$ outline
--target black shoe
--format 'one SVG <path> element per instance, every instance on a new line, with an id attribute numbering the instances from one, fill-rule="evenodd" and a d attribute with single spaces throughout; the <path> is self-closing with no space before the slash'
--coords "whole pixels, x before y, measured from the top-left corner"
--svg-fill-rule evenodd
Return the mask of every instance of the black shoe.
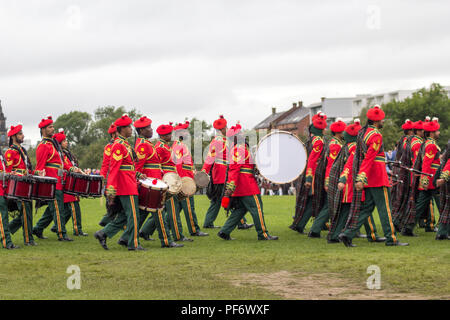
<path id="1" fill-rule="evenodd" d="M 409 243 L 396 242 L 394 243 L 386 243 L 386 246 L 409 246 Z"/>
<path id="2" fill-rule="evenodd" d="M 347 247 L 356 247 L 356 245 L 352 243 L 352 239 L 348 238 L 344 233 L 340 233 L 342 234 L 338 234 L 340 235 L 338 236 L 340 241 Z"/>
<path id="3" fill-rule="evenodd" d="M 128 248 L 128 251 L 147 251 L 147 249 L 142 247 L 143 246 L 139 246 L 135 248 Z"/>
<path id="4" fill-rule="evenodd" d="M 38 244 L 33 241 L 30 241 L 30 242 L 23 244 L 26 246 L 37 246 Z"/>
<path id="5" fill-rule="evenodd" d="M 11 250 L 21 248 L 19 246 L 12 244 L 8 245 L 6 248 L 7 250 Z"/>
<path id="6" fill-rule="evenodd" d="M 417 235 L 413 233 L 413 231 L 409 229 L 404 229 L 401 233 L 402 236 L 413 237 L 417 237 Z"/>
<path id="7" fill-rule="evenodd" d="M 57 233 L 57 231 L 56 227 L 52 227 L 50 230 L 51 232 L 56 233 Z"/>
<path id="8" fill-rule="evenodd" d="M 88 236 L 88 233 L 81 232 L 77 234 L 74 234 L 74 236 L 86 236 L 84 237 Z"/>
<path id="9" fill-rule="evenodd" d="M 274 236 L 268 235 L 268 237 L 266 238 L 260 238 L 257 240 L 278 240 L 279 238 L 278 236 Z"/>
<path id="10" fill-rule="evenodd" d="M 245 223 L 243 224 L 238 226 L 238 229 L 240 229 L 244 230 L 249 229 L 255 225 L 253 224 L 249 224 Z"/>
<path id="11" fill-rule="evenodd" d="M 74 241 L 74 240 L 68 237 L 64 237 L 62 238 L 58 238 L 58 241 L 65 241 L 69 242 Z"/>
<path id="12" fill-rule="evenodd" d="M 128 245 L 128 241 L 123 240 L 125 239 L 120 238 L 117 243 L 118 244 L 122 246 L 126 246 Z"/>
<path id="13" fill-rule="evenodd" d="M 199 231 L 195 233 L 190 236 L 200 236 L 198 237 L 205 236 L 209 236 L 209 234 L 207 233 L 201 232 L 203 231 Z"/>
<path id="14" fill-rule="evenodd" d="M 438 228 L 436 227 L 433 228 L 427 227 L 425 228 L 425 232 L 437 232 L 438 230 Z"/>
<path id="15" fill-rule="evenodd" d="M 149 237 L 149 236 L 143 233 L 144 232 L 139 232 L 139 237 L 140 237 L 147 241 L 154 241 L 154 239 Z"/>
<path id="16" fill-rule="evenodd" d="M 311 238 L 318 238 L 322 237 L 320 235 L 320 233 L 316 233 L 311 231 L 308 233 L 308 237 Z"/>
<path id="17" fill-rule="evenodd" d="M 179 244 L 175 242 L 170 242 L 168 246 L 165 245 L 161 245 L 162 248 L 173 248 L 184 247 L 184 244 Z"/>
<path id="18" fill-rule="evenodd" d="M 176 241 L 188 242 L 192 242 L 195 240 L 185 237 L 182 238 Z"/>
<path id="19" fill-rule="evenodd" d="M 101 230 L 98 230 L 94 235 L 94 237 L 98 240 L 100 244 L 105 250 L 109 250 L 109 248 L 107 246 L 106 241 L 107 237 L 105 233 Z"/>
<path id="20" fill-rule="evenodd" d="M 39 232 L 33 229 L 32 234 L 33 232 L 33 236 L 34 235 L 40 239 L 48 239 L 47 237 L 43 236 L 42 232 Z"/>
<path id="21" fill-rule="evenodd" d="M 225 240 L 234 240 L 234 238 L 231 238 L 230 235 L 228 235 L 221 231 L 220 230 L 217 234 L 219 237 Z"/>
<path id="22" fill-rule="evenodd" d="M 327 240 L 327 243 L 332 244 L 336 243 L 340 243 L 340 241 L 336 239 L 331 239 Z"/>
<path id="23" fill-rule="evenodd" d="M 436 238 L 434 239 L 439 240 L 450 240 L 450 236 L 444 235 L 436 235 Z"/>
<path id="24" fill-rule="evenodd" d="M 107 226 L 105 225 L 107 224 L 101 221 L 98 223 L 98 224 L 103 227 Z"/>
<path id="25" fill-rule="evenodd" d="M 305 234 L 306 233 L 302 230 L 297 229 L 297 227 L 293 225 L 289 226 L 290 230 L 291 228 L 292 230 L 297 232 L 301 234 Z"/>
<path id="26" fill-rule="evenodd" d="M 207 229 L 211 229 L 222 228 L 219 226 L 211 225 L 209 226 L 204 226 L 203 228 Z"/>

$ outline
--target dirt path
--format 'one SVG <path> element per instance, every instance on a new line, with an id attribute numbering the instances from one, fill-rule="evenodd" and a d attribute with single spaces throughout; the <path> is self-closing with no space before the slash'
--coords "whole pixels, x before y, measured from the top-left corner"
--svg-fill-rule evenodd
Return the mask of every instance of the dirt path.
<path id="1" fill-rule="evenodd" d="M 378 290 L 370 290 L 363 284 L 353 283 L 337 274 L 330 273 L 326 274 L 311 274 L 293 273 L 286 271 L 266 274 L 243 274 L 241 277 L 230 280 L 233 285 L 238 286 L 255 285 L 275 293 L 286 299 L 305 300 L 315 300 L 334 299 L 343 300 L 347 299 L 356 300 L 399 300 L 450 299 L 450 296 L 443 296 L 437 297 L 420 295 L 413 293 L 397 293 L 382 289 Z"/>

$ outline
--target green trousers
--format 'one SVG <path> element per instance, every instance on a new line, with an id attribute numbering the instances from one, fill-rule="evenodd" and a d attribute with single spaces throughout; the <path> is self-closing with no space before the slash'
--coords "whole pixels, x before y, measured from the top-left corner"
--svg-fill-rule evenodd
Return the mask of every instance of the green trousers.
<path id="1" fill-rule="evenodd" d="M 210 205 L 205 215 L 205 219 L 204 222 L 203 227 L 206 228 L 214 226 L 214 222 L 216 219 L 220 210 L 221 206 L 221 199 L 217 200 L 212 200 L 210 201 Z"/>
<path id="2" fill-rule="evenodd" d="M 6 200 L 4 196 L 0 196 L 0 224 L 1 242 L 3 247 L 5 248 L 8 246 L 12 245 L 11 235 L 8 226 L 8 210 Z"/>
<path id="3" fill-rule="evenodd" d="M 440 223 L 438 229 L 437 236 L 450 236 L 450 224 L 444 224 Z"/>
<path id="4" fill-rule="evenodd" d="M 426 208 L 419 219 L 419 224 L 421 219 L 423 223 L 422 226 L 428 229 L 433 229 L 436 225 L 436 214 L 433 202 L 433 200 L 431 200 L 427 210 Z"/>
<path id="5" fill-rule="evenodd" d="M 170 233 L 170 229 L 168 227 L 167 219 L 164 215 L 164 210 L 159 210 L 155 212 L 149 212 L 144 210 L 140 210 L 140 219 L 139 224 L 141 232 L 149 236 L 155 231 L 148 233 L 144 233 L 143 228 L 144 230 L 145 223 L 144 225 L 145 220 L 150 213 L 151 217 L 147 220 L 146 224 L 148 223 L 147 228 L 153 229 L 153 225 L 157 231 L 158 229 L 158 235 L 162 246 L 168 246 L 173 240 Z M 128 241 L 129 233 L 127 229 L 121 238 Z"/>
<path id="6" fill-rule="evenodd" d="M 432 190 L 420 190 L 417 197 L 416 202 L 416 211 L 415 222 L 408 225 L 404 228 L 412 232 L 415 226 L 423 216 L 427 217 L 427 213 L 430 209 L 430 203 L 432 203 L 432 199 L 434 199 L 439 210 L 439 194 L 437 189 Z M 429 223 L 431 223 L 431 216 L 429 220 Z"/>
<path id="7" fill-rule="evenodd" d="M 338 235 L 342 232 L 345 227 L 350 211 L 351 203 L 343 203 L 342 206 L 335 229 L 334 230 L 330 230 L 329 237 L 330 240 L 338 240 Z M 377 231 L 373 217 L 372 212 L 364 223 L 364 227 L 366 231 L 368 241 L 371 242 L 375 241 L 378 238 Z"/>
<path id="8" fill-rule="evenodd" d="M 182 209 L 183 210 L 190 235 L 193 235 L 200 231 L 200 227 L 199 227 L 196 213 L 195 208 L 194 197 L 192 196 L 180 201 L 181 210 Z"/>
<path id="9" fill-rule="evenodd" d="M 182 225 L 180 215 L 180 211 L 181 207 L 180 202 L 176 197 L 172 197 L 166 201 L 165 210 L 166 210 L 168 225 L 171 231 L 173 239 L 176 241 L 178 241 L 184 238 Z"/>
<path id="10" fill-rule="evenodd" d="M 375 187 L 373 188 L 365 188 L 365 201 L 361 204 L 361 208 L 356 226 L 355 228 L 345 228 L 344 233 L 348 238 L 353 239 L 360 228 L 376 207 L 377 209 L 386 240 L 387 245 L 399 242 L 398 241 L 392 219 L 392 216 L 390 200 L 390 191 L 388 187 Z"/>
<path id="11" fill-rule="evenodd" d="M 42 233 L 45 228 L 49 226 L 52 220 L 57 227 L 57 235 L 59 239 L 66 238 L 66 232 L 65 225 L 62 220 L 63 216 L 64 207 L 63 194 L 63 190 L 56 190 L 55 195 L 56 193 L 56 198 L 48 203 L 48 205 L 41 218 L 34 227 L 33 230 L 39 232 L 37 233 Z"/>
<path id="12" fill-rule="evenodd" d="M 35 241 L 32 234 L 33 224 L 32 201 L 17 201 L 17 205 L 19 209 L 20 214 L 14 219 L 10 222 L 8 226 L 11 234 L 15 234 L 22 226 L 23 231 L 23 235 L 24 243 L 27 244 Z"/>
<path id="13" fill-rule="evenodd" d="M 139 238 L 138 234 L 139 226 L 139 220 L 138 195 L 125 195 L 121 196 L 118 196 L 120 201 L 122 205 L 123 210 L 117 214 L 116 218 L 105 226 L 106 227 L 102 230 L 108 238 L 111 238 L 124 228 L 126 225 L 126 232 L 128 232 L 128 248 L 136 248 L 140 246 Z"/>
<path id="14" fill-rule="evenodd" d="M 324 205 L 318 215 L 314 220 L 313 224 L 310 230 L 312 232 L 319 234 L 328 221 L 329 219 L 329 211 L 328 206 L 327 193 L 325 193 Z"/>
<path id="15" fill-rule="evenodd" d="M 231 210 L 231 213 L 224 225 L 221 229 L 222 232 L 228 235 L 236 228 L 248 210 L 251 214 L 254 222 L 256 231 L 257 231 L 258 239 L 264 239 L 270 237 L 264 220 L 263 207 L 260 194 L 256 195 L 239 197 L 235 197 L 235 201 L 237 201 L 235 208 Z"/>
<path id="16" fill-rule="evenodd" d="M 81 234 L 82 232 L 81 215 L 81 211 L 79 203 L 79 201 L 74 201 L 76 202 L 70 202 L 64 203 L 64 212 L 63 219 L 65 226 L 69 220 L 72 219 L 73 230 L 73 234 L 77 236 Z M 51 229 L 54 232 L 56 232 L 56 225 L 53 225 Z"/>

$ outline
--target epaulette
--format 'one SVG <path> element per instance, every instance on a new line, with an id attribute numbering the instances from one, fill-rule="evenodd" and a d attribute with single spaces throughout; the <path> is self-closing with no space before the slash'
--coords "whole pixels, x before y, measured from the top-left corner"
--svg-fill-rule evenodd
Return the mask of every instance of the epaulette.
<path id="1" fill-rule="evenodd" d="M 320 140 L 323 141 L 323 137 L 319 136 L 314 136 L 312 140 L 312 145 L 313 145 L 318 141 Z"/>

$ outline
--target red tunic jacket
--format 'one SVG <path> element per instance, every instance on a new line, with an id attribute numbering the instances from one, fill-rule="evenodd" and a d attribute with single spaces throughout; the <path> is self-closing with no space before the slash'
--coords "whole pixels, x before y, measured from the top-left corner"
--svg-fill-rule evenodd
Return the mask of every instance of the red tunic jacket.
<path id="1" fill-rule="evenodd" d="M 227 169 L 227 163 L 228 151 L 226 141 L 226 137 L 219 135 L 214 138 L 209 145 L 209 149 L 208 154 L 205 160 L 202 170 L 209 174 L 211 167 L 213 168 L 211 176 L 213 184 L 224 184 L 226 179 Z"/>
<path id="2" fill-rule="evenodd" d="M 111 150 L 110 166 L 107 183 L 107 195 L 138 195 L 137 183 L 136 178 L 137 177 L 133 155 L 131 146 L 125 138 L 119 135 L 119 138 L 115 140 Z"/>
<path id="3" fill-rule="evenodd" d="M 108 174 L 110 161 L 111 155 L 111 151 L 114 141 L 113 139 L 110 143 L 105 146 L 103 155 L 103 159 L 101 167 L 100 174 L 101 175 L 106 179 Z"/>
<path id="4" fill-rule="evenodd" d="M 415 162 L 421 146 L 424 141 L 420 136 L 414 136 L 411 140 L 412 162 L 413 167 Z"/>
<path id="5" fill-rule="evenodd" d="M 172 146 L 173 155 L 173 159 L 176 165 L 177 171 L 180 177 L 187 177 L 194 178 L 194 168 L 193 164 L 192 157 L 188 148 L 183 142 L 179 141 L 175 141 Z"/>
<path id="6" fill-rule="evenodd" d="M 3 186 L 3 182 L 0 182 L 0 196 L 4 196 L 5 190 Z M 5 172 L 4 164 L 3 166 L 3 161 L 0 161 L 0 172 L 4 172 L 3 173 Z"/>
<path id="7" fill-rule="evenodd" d="M 450 161 L 447 160 L 447 161 L 443 168 L 441 172 L 441 174 L 440 178 L 446 180 L 444 181 L 448 181 L 450 177 Z"/>
<path id="8" fill-rule="evenodd" d="M 229 166 L 228 179 L 226 188 L 233 191 L 232 197 L 238 197 L 256 195 L 260 193 L 259 187 L 253 173 L 255 165 L 247 146 L 244 144 L 235 146 L 232 150 L 232 155 Z"/>
<path id="9" fill-rule="evenodd" d="M 345 164 L 342 172 L 340 176 L 339 182 L 345 183 L 345 186 L 343 190 L 343 197 L 342 202 L 345 203 L 350 203 L 352 202 L 353 192 L 353 177 L 352 172 L 354 156 L 356 148 L 356 144 L 357 143 L 353 142 L 348 144 L 349 152 L 349 156 Z"/>
<path id="10" fill-rule="evenodd" d="M 435 174 L 440 165 L 440 158 L 439 160 L 440 153 L 440 149 L 435 140 L 431 138 L 428 138 L 425 143 L 425 154 L 422 160 L 422 171 L 431 174 Z M 430 177 L 423 175 L 421 175 L 419 187 L 418 190 L 425 190 L 424 186 L 428 186 L 428 190 L 432 190 L 436 188 L 432 182 L 434 177 Z"/>
<path id="11" fill-rule="evenodd" d="M 329 177 L 331 169 L 332 166 L 343 145 L 343 141 L 342 141 L 337 138 L 333 137 L 330 142 L 329 145 L 329 153 L 327 156 L 327 165 L 325 175 L 325 186 L 328 186 L 329 182 Z"/>
<path id="12" fill-rule="evenodd" d="M 63 190 L 62 181 L 62 177 L 58 175 L 58 170 L 63 170 L 63 163 L 59 154 L 57 150 L 53 144 L 51 138 L 44 138 L 40 143 L 37 148 L 36 153 L 36 161 L 35 174 L 38 174 L 45 169 L 45 176 L 56 178 L 58 179 L 56 186 L 56 190 Z"/>
<path id="13" fill-rule="evenodd" d="M 80 201 L 79 197 L 71 195 L 64 193 L 64 203 L 67 203 Z M 70 169 L 75 167 L 66 154 L 64 154 L 64 166 L 65 170 L 69 170 L 70 172 Z M 66 177 L 66 174 L 65 175 Z"/>
<path id="14" fill-rule="evenodd" d="M 161 179 L 162 177 L 161 162 L 158 154 L 156 149 L 150 141 L 144 138 L 139 138 L 136 142 L 135 149 L 138 159 L 136 166 L 136 171 L 143 173 L 150 178 Z"/>
<path id="15" fill-rule="evenodd" d="M 177 173 L 176 167 L 172 157 L 172 150 L 169 144 L 163 140 L 161 139 L 155 144 L 156 151 L 159 157 L 161 162 L 161 166 L 163 173 L 163 175 L 169 172 L 173 172 Z"/>
<path id="16" fill-rule="evenodd" d="M 9 148 L 5 153 L 6 172 L 13 172 L 19 175 L 23 175 L 27 173 L 29 174 L 33 173 L 31 171 L 27 170 L 27 167 L 23 160 L 19 151 L 15 149 L 11 148 Z M 21 150 L 23 150 L 22 146 L 16 146 Z"/>
<path id="17" fill-rule="evenodd" d="M 386 169 L 385 156 L 384 152 L 380 151 L 382 144 L 382 134 L 373 126 L 369 126 L 363 138 L 364 142 L 368 148 L 367 152 L 361 164 L 356 180 L 358 182 L 363 182 L 365 188 L 378 187 L 384 186 L 389 187 L 390 185 Z"/>

